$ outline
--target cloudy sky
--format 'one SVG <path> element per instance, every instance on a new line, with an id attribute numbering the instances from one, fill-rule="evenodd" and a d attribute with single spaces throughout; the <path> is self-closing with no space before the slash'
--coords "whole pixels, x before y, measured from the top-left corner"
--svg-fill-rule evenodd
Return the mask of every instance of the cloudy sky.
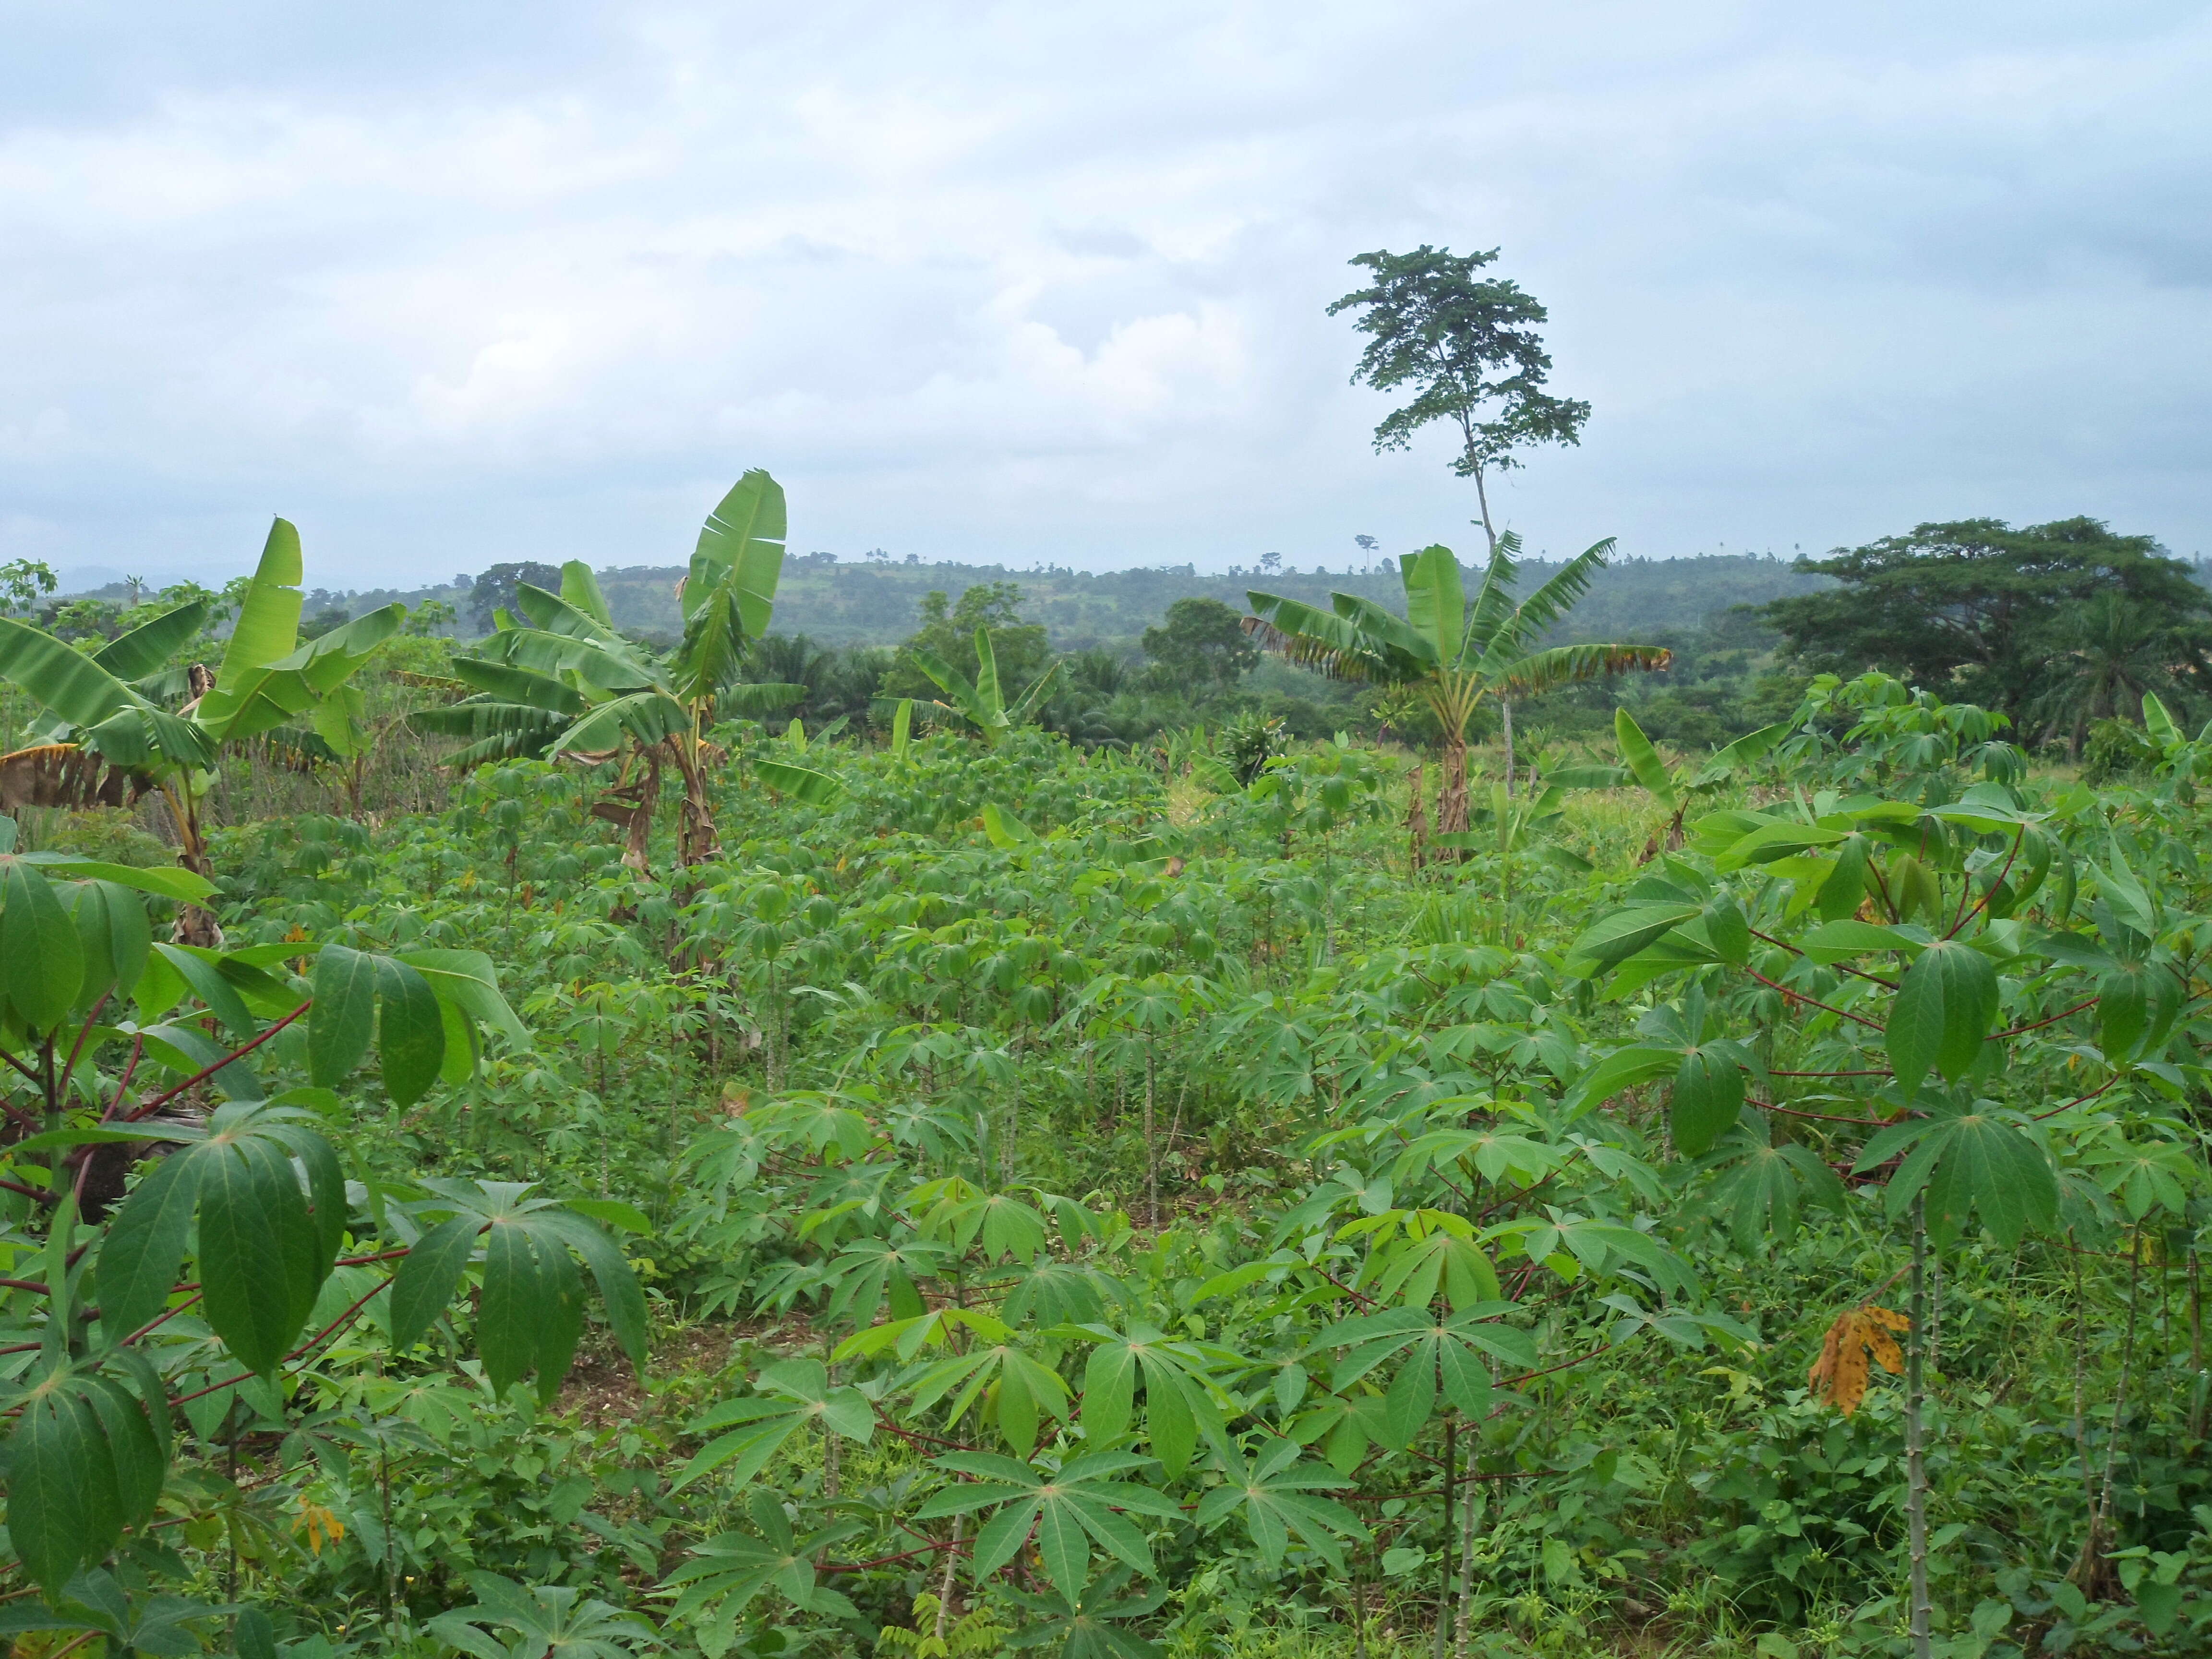
<path id="1" fill-rule="evenodd" d="M 1628 554 L 1828 547 L 1941 517 L 2093 515 L 2212 552 L 2212 9 L 2131 1 L 1535 5 L 1392 0 L 761 7 L 400 0 L 343 8 L 236 0 L 200 7 L 0 0 L 0 559 L 218 575 L 249 564 L 272 511 L 301 524 L 314 584 L 428 580 L 512 557 L 677 563 L 718 492 L 745 466 L 768 465 L 790 490 L 795 548 L 1067 564 L 1345 562 L 1362 532 L 1393 548 L 1466 538 L 1473 503 L 1442 439 L 1377 458 L 1368 440 L 1384 400 L 1346 382 L 1358 337 L 1322 307 L 1352 284 L 1346 258 L 1375 246 L 1503 247 L 1501 266 L 1551 307 L 1555 389 L 1595 405 L 1583 446 L 1534 461 L 1500 502 L 1532 547 L 1563 550 L 1614 533 Z"/>

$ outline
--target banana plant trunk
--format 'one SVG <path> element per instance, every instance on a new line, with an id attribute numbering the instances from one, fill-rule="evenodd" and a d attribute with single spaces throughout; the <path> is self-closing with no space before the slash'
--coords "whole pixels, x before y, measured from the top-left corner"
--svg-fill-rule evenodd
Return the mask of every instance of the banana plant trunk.
<path id="1" fill-rule="evenodd" d="M 714 822 L 704 769 L 696 750 L 696 739 L 678 736 L 669 744 L 684 787 L 678 836 L 678 862 L 685 868 L 714 859 L 719 852 L 719 841 Z"/>
<path id="2" fill-rule="evenodd" d="M 1421 689 L 1438 723 L 1441 734 L 1442 777 L 1437 802 L 1437 830 L 1440 836 L 1463 833 L 1469 828 L 1469 808 L 1467 776 L 1467 728 L 1483 690 L 1471 675 L 1460 672 L 1444 672 L 1435 674 Z"/>
<path id="3" fill-rule="evenodd" d="M 179 864 L 196 874 L 212 880 L 213 872 L 200 821 L 198 797 L 187 776 L 173 787 L 164 783 L 160 789 L 169 808 L 179 838 Z M 215 912 L 198 904 L 182 903 L 173 927 L 173 943 L 205 949 L 220 948 L 223 937 Z"/>
<path id="4" fill-rule="evenodd" d="M 1437 805 L 1437 828 L 1438 834 L 1461 834 L 1468 829 L 1469 808 L 1467 775 L 1467 745 L 1463 732 L 1448 725 L 1444 730 L 1442 760 L 1442 780 Z"/>

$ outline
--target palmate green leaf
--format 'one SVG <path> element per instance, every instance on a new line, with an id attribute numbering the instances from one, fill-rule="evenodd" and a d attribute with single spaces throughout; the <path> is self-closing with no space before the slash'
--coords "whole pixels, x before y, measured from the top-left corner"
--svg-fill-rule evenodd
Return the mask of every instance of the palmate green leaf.
<path id="1" fill-rule="evenodd" d="M 1017 1346 L 1012 1332 L 1001 1326 L 994 1331 L 979 1331 L 985 1340 L 965 1352 L 939 1360 L 913 1382 L 908 1397 L 915 1411 L 927 1411 L 950 1397 L 945 1420 L 957 1425 L 978 1401 L 988 1401 L 1002 1437 L 1013 1450 L 1026 1456 L 1036 1446 L 1040 1418 L 1048 1415 L 1065 1422 L 1069 1415 L 1070 1395 L 1060 1375 Z"/>
<path id="2" fill-rule="evenodd" d="M 2057 1213 L 2057 1183 L 2049 1155 L 2028 1133 L 2021 1115 L 1978 1101 L 1971 1110 L 1912 1121 L 1884 1129 L 1869 1139 L 1855 1166 L 1861 1173 L 1878 1168 L 1901 1152 L 1910 1152 L 1883 1190 L 1892 1219 L 1903 1217 L 1916 1195 L 1924 1192 L 1930 1236 L 1943 1243 L 1961 1234 L 1972 1212 L 1999 1242 L 2009 1249 L 2029 1231 L 2051 1227 Z"/>
<path id="3" fill-rule="evenodd" d="M 854 1610 L 849 1600 L 817 1584 L 814 1562 L 830 1548 L 866 1530 L 863 1523 L 847 1520 L 801 1537 L 794 1531 L 778 1497 L 764 1488 L 756 1487 L 746 1497 L 746 1510 L 756 1533 L 727 1532 L 695 1547 L 688 1561 L 667 1577 L 658 1594 L 676 1598 L 669 1616 L 678 1620 L 710 1605 L 721 1604 L 725 1618 L 736 1614 L 771 1586 L 801 1610 L 832 1616 L 851 1616 Z"/>
<path id="4" fill-rule="evenodd" d="M 576 1587 L 555 1585 L 524 1586 L 495 1573 L 478 1571 L 468 1575 L 478 1603 L 435 1617 L 428 1626 L 447 1643 L 483 1659 L 629 1659 L 638 1644 L 658 1641 L 651 1623 L 640 1614 L 619 1610 L 601 1600 L 583 1598 Z M 483 1634 L 479 1625 L 515 1632 L 513 1645 L 505 1650 Z"/>
<path id="5" fill-rule="evenodd" d="M 591 1220 L 549 1200 L 530 1197 L 528 1183 L 434 1180 L 423 1183 L 434 1195 L 416 1206 L 425 1214 L 447 1212 L 449 1221 L 424 1237 L 438 1239 L 435 1253 L 410 1277 L 404 1302 L 409 1331 L 424 1330 L 460 1285 L 459 1234 L 481 1237 L 483 1276 L 476 1330 L 488 1381 L 501 1393 L 534 1370 L 540 1398 L 550 1402 L 566 1374 L 583 1327 L 583 1286 L 575 1256 L 582 1256 L 600 1291 L 611 1328 L 641 1373 L 647 1358 L 647 1311 L 641 1286 L 613 1241 Z M 394 1289 L 395 1321 L 402 1300 Z"/>
<path id="6" fill-rule="evenodd" d="M 759 1397 L 727 1401 L 706 1412 L 686 1426 L 688 1435 L 721 1432 L 688 1462 L 669 1489 L 674 1492 L 726 1467 L 732 1485 L 743 1486 L 751 1482 L 795 1432 L 811 1427 L 865 1444 L 872 1437 L 874 1411 L 866 1395 L 852 1386 L 831 1387 L 827 1369 L 819 1360 L 798 1358 L 773 1364 L 757 1375 L 753 1383 Z"/>
<path id="7" fill-rule="evenodd" d="M 1346 1571 L 1338 1539 L 1364 1540 L 1368 1531 L 1354 1514 L 1334 1500 L 1311 1493 L 1344 1488 L 1354 1483 L 1322 1466 L 1301 1462 L 1301 1448 L 1295 1439 L 1279 1438 L 1270 1442 L 1249 1462 L 1235 1446 L 1225 1447 L 1221 1456 L 1223 1483 L 1205 1493 L 1194 1516 L 1198 1527 L 1211 1531 L 1234 1513 L 1241 1516 L 1248 1534 L 1269 1568 L 1279 1569 L 1293 1534 L 1340 1573 Z"/>
<path id="8" fill-rule="evenodd" d="M 390 1301 L 389 1326 L 393 1350 L 402 1352 L 416 1344 L 453 1301 L 484 1224 L 475 1214 L 464 1214 L 435 1225 L 420 1237 L 401 1261 L 394 1275 Z"/>
<path id="9" fill-rule="evenodd" d="M 53 1030 L 75 1006 L 84 971 L 83 946 L 76 924 L 46 877 L 18 856 L 0 856 L 0 985 L 7 1007 L 23 1025 L 36 1033 Z"/>
<path id="10" fill-rule="evenodd" d="M 1083 1393 L 1084 1423 L 1093 1444 L 1109 1444 L 1127 1432 L 1134 1417 L 1136 1389 L 1140 1381 L 1145 1393 L 1145 1426 L 1147 1443 L 1170 1479 L 1179 1478 L 1192 1461 L 1201 1434 L 1212 1443 L 1220 1444 L 1224 1424 L 1209 1372 L 1218 1358 L 1196 1344 L 1171 1339 L 1154 1326 L 1135 1322 L 1124 1333 L 1102 1324 L 1087 1323 L 1060 1328 L 1053 1335 L 1096 1344 L 1085 1364 Z"/>
<path id="11" fill-rule="evenodd" d="M 1018 1651 L 1055 1644 L 1060 1659 L 1160 1659 L 1165 1650 L 1121 1626 L 1121 1622 L 1154 1613 L 1167 1600 L 1168 1591 L 1158 1588 L 1138 1595 L 1123 1595 L 1131 1571 L 1117 1565 L 1088 1584 L 1079 1597 L 1056 1593 L 1038 1594 L 1012 1587 L 1004 1592 L 1033 1616 L 1024 1627 L 1005 1641 L 1007 1650 Z"/>
<path id="12" fill-rule="evenodd" d="M 979 1580 L 1011 1561 L 1036 1536 L 1046 1577 L 1067 1596 L 1073 1599 L 1086 1583 L 1091 1542 L 1127 1565 L 1150 1577 L 1155 1570 L 1148 1545 L 1127 1514 L 1180 1521 L 1181 1506 L 1152 1488 L 1115 1478 L 1145 1467 L 1149 1460 L 1121 1451 L 1075 1456 L 1054 1470 L 992 1454 L 952 1453 L 934 1460 L 939 1468 L 975 1477 L 974 1484 L 957 1485 L 940 1491 L 916 1510 L 916 1519 L 939 1518 L 992 1507 L 997 1511 L 977 1534 L 970 1568 Z"/>
<path id="13" fill-rule="evenodd" d="M 1378 1248 L 1376 1261 L 1377 1300 L 1386 1303 L 1396 1301 L 1410 1307 L 1425 1307 L 1441 1292 L 1454 1310 L 1496 1301 L 1501 1293 L 1493 1263 L 1473 1236 L 1473 1227 L 1461 1218 L 1434 1211 L 1408 1212 L 1405 1236 Z"/>
<path id="14" fill-rule="evenodd" d="M 1993 963 L 1969 945 L 1944 939 L 1928 945 L 1909 968 L 1893 1000 L 1885 1030 L 1886 1047 L 1899 1089 L 1909 1097 L 1932 1068 L 1954 1081 L 1973 1064 L 1995 1020 L 2000 991 Z"/>
<path id="15" fill-rule="evenodd" d="M 1726 1164 L 1711 1191 L 1713 1205 L 1726 1219 L 1741 1248 L 1753 1249 L 1764 1232 L 1771 1229 L 1778 1239 L 1786 1242 L 1794 1233 L 1803 1206 L 1808 1202 L 1840 1210 L 1844 1193 L 1837 1174 L 1812 1148 L 1796 1144 L 1769 1145 L 1757 1125 L 1750 1125 L 1715 1158 Z"/>
<path id="16" fill-rule="evenodd" d="M 2115 963 L 2098 981 L 2099 1045 L 2109 1064 L 2119 1066 L 2161 1047 L 2185 1006 L 2187 993 L 2172 966 L 2162 962 Z"/>
<path id="17" fill-rule="evenodd" d="M 1481 1417 L 1492 1404 L 1493 1382 L 1484 1357 L 1502 1358 L 1522 1370 L 1534 1368 L 1536 1351 L 1528 1334 L 1497 1321 L 1515 1310 L 1512 1304 L 1491 1301 L 1443 1316 L 1424 1308 L 1407 1308 L 1346 1320 L 1322 1333 L 1304 1352 L 1308 1355 L 1340 1349 L 1349 1350 L 1336 1365 L 1330 1387 L 1340 1395 L 1388 1360 L 1403 1356 L 1383 1401 L 1379 1437 L 1395 1450 L 1409 1445 L 1432 1413 L 1440 1391 L 1447 1404 L 1469 1417 Z"/>
<path id="18" fill-rule="evenodd" d="M 2082 1161 L 2094 1170 L 2099 1186 L 2120 1200 L 2129 1221 L 2139 1224 L 2158 1210 L 2177 1218 L 2186 1216 L 2191 1194 L 2206 1185 L 2206 1171 L 2183 1145 L 2172 1142 L 2130 1143 L 2113 1130 L 2107 1138 L 2085 1150 Z"/>
<path id="19" fill-rule="evenodd" d="M 1744 1067 L 1748 1059 L 1737 1043 L 1725 1040 L 1692 1048 L 1683 1054 L 1675 1073 L 1669 1108 L 1669 1130 L 1677 1146 L 1686 1157 L 1700 1156 L 1737 1121 L 1745 1097 Z"/>
<path id="20" fill-rule="evenodd" d="M 151 930 L 143 902 L 127 888 L 106 881 L 87 880 L 72 884 L 67 894 L 71 919 L 78 932 L 83 969 L 76 1004 L 78 1009 L 87 1008 L 103 995 L 127 998 L 143 976 L 151 948 Z"/>

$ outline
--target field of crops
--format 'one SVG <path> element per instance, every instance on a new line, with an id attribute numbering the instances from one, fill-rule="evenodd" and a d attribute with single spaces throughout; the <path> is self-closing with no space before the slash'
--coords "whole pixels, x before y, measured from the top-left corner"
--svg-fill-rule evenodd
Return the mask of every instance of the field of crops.
<path id="1" fill-rule="evenodd" d="M 775 687 L 709 681 L 711 607 L 757 635 L 743 550 L 688 585 L 685 646 L 664 660 L 592 620 L 587 572 L 465 661 L 368 617 L 304 644 L 246 600 L 216 687 L 179 711 L 147 686 L 192 639 L 180 623 L 131 657 L 10 641 L 10 671 L 77 759 L 152 779 L 136 811 L 33 754 L 0 866 L 7 1632 L 19 1653 L 450 1654 L 1285 1656 L 2203 1654 L 2212 1641 L 2212 1474 L 2203 1319 L 2212 879 L 2200 790 L 2212 753 L 2149 700 L 2138 754 L 2094 786 L 2029 761 L 2001 720 L 1878 676 L 1814 679 L 1794 714 L 1710 756 L 1655 749 L 1629 716 L 1577 752 L 1421 756 L 1392 742 L 1229 743 L 1200 727 L 1127 747 L 1041 732 L 995 674 L 945 665 L 944 702 L 826 738 L 771 716 Z"/>

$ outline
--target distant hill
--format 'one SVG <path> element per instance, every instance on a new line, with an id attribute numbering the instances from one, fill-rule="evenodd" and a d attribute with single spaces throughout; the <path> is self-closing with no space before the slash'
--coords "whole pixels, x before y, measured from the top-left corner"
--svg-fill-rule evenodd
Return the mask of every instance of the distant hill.
<path id="1" fill-rule="evenodd" d="M 1330 591 L 1346 591 L 1401 610 L 1402 591 L 1394 567 L 1377 562 L 1370 569 L 1200 574 L 1190 565 L 1091 573 L 1054 566 L 1024 569 L 946 562 L 842 562 L 829 553 L 810 553 L 787 559 L 775 607 L 775 630 L 828 645 L 894 644 L 913 633 L 924 595 L 941 590 L 955 599 L 969 586 L 1009 580 L 1022 588 L 1024 614 L 1045 625 L 1054 647 L 1073 651 L 1099 646 L 1131 650 L 1178 598 L 1206 594 L 1243 611 L 1248 591 L 1255 588 L 1326 605 Z M 1601 572 L 1559 637 L 1635 641 L 1659 634 L 1695 631 L 1717 613 L 1826 586 L 1827 579 L 1799 574 L 1781 560 L 1759 556 L 1711 555 L 1666 560 L 1626 560 Z M 679 566 L 601 569 L 597 575 L 617 625 L 628 631 L 672 640 L 682 632 L 676 593 Z M 308 617 L 338 610 L 353 616 L 398 599 L 411 608 L 434 599 L 455 605 L 463 635 L 471 632 L 469 589 L 444 586 L 338 592 L 317 587 L 305 597 Z M 1532 561 L 1523 565 L 1520 592 L 1531 592 L 1559 567 Z M 129 591 L 119 581 L 93 589 L 90 596 L 123 600 Z"/>
<path id="2" fill-rule="evenodd" d="M 1093 573 L 1054 567 L 1027 569 L 949 563 L 847 563 L 823 554 L 793 556 L 786 562 L 775 613 L 776 631 L 834 644 L 893 644 L 914 630 L 920 601 L 933 589 L 956 598 L 969 586 L 1010 580 L 1023 589 L 1024 615 L 1043 623 L 1059 649 L 1130 647 L 1180 598 L 1206 594 L 1244 610 L 1247 590 L 1256 588 L 1325 605 L 1330 591 L 1349 592 L 1398 609 L 1403 593 L 1395 570 L 1378 563 L 1370 570 L 1200 574 L 1188 566 Z M 1660 629 L 1695 629 L 1712 613 L 1825 586 L 1826 579 L 1798 574 L 1783 561 L 1755 556 L 1708 556 L 1662 561 L 1629 560 L 1601 571 L 1563 637 L 1629 639 Z M 599 573 L 617 623 L 629 629 L 672 635 L 681 630 L 674 590 L 680 569 L 637 568 Z M 1531 592 L 1558 568 L 1532 562 L 1524 566 L 1521 592 Z"/>

